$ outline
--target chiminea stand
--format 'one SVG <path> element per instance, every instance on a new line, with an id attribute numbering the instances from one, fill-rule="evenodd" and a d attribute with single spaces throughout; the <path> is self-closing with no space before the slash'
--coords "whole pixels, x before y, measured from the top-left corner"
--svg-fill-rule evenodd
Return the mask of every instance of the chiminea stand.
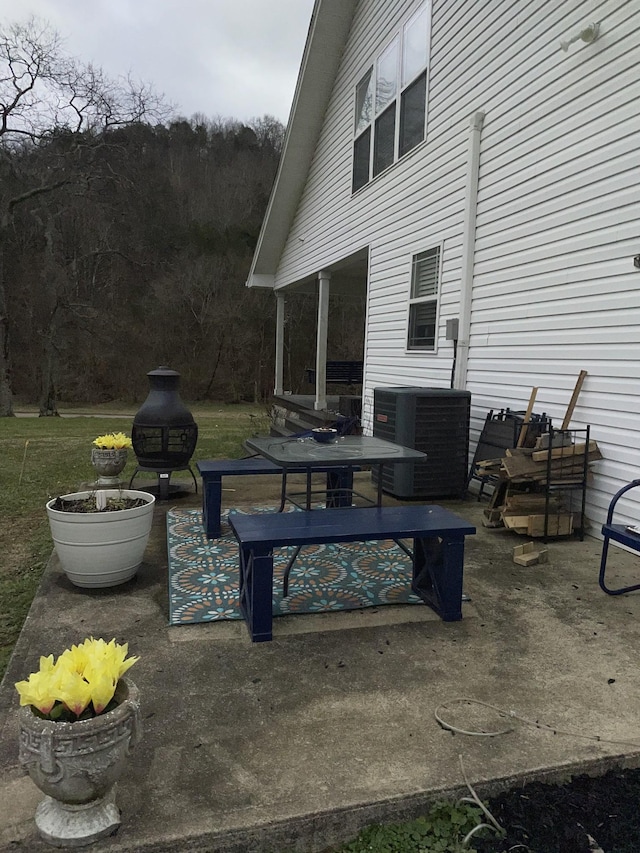
<path id="1" fill-rule="evenodd" d="M 132 488 L 133 481 L 140 472 L 148 472 L 156 474 L 158 478 L 157 491 L 157 496 L 158 500 L 163 501 L 169 499 L 171 489 L 170 484 L 171 474 L 177 470 L 188 470 L 193 479 L 196 493 L 198 492 L 197 480 L 195 474 L 188 463 L 183 466 L 178 468 L 175 467 L 163 469 L 137 465 L 129 482 L 129 488 Z M 173 490 L 177 491 L 179 487 L 175 486 Z"/>

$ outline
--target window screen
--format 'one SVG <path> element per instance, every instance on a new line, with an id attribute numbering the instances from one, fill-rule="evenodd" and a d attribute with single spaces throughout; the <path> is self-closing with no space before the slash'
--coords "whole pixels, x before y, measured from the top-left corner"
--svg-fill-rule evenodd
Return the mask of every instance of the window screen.
<path id="1" fill-rule="evenodd" d="M 411 294 L 409 314 L 408 348 L 434 350 L 436 341 L 437 298 L 439 287 L 440 253 L 440 246 L 414 256 L 412 261 Z"/>

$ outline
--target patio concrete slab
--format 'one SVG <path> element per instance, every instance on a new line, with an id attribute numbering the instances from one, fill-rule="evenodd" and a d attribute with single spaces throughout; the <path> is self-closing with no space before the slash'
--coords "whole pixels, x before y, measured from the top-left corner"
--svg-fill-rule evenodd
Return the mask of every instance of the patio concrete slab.
<path id="1" fill-rule="evenodd" d="M 611 598 L 600 591 L 597 580 L 601 542 L 594 538 L 549 543 L 549 563 L 525 568 L 512 563 L 512 549 L 526 540 L 507 530 L 487 530 L 481 524 L 483 505 L 473 500 L 442 504 L 475 523 L 479 531 L 466 542 L 464 620 L 443 624 L 427 606 L 384 607 L 360 612 L 278 617 L 272 643 L 251 644 L 243 622 L 168 627 L 165 515 L 168 506 L 198 506 L 199 496 L 187 495 L 156 508 L 152 538 L 137 579 L 116 589 L 89 592 L 72 587 L 52 557 L 0 689 L 0 850 L 50 850 L 37 836 L 32 815 L 41 796 L 17 763 L 17 695 L 12 685 L 37 667 L 39 655 L 58 652 L 90 635 L 127 641 L 140 660 L 131 672 L 143 695 L 144 736 L 117 791 L 123 820 L 118 834 L 91 846 L 96 851 L 223 851 L 227 853 L 314 853 L 349 838 L 367 823 L 402 820 L 421 814 L 432 800 L 465 794 L 464 773 L 482 796 L 533 779 L 562 780 L 579 772 L 601 773 L 611 765 L 640 766 L 638 650 L 640 643 L 639 594 Z M 229 506 L 277 502 L 278 478 L 227 478 L 223 498 Z M 460 730 L 513 730 L 494 737 L 468 736 L 443 729 L 434 718 L 437 708 L 458 697 L 474 699 L 515 713 L 509 721 L 484 706 L 455 703 L 440 712 Z M 611 583 L 638 580 L 640 560 L 617 551 L 612 559 Z"/>

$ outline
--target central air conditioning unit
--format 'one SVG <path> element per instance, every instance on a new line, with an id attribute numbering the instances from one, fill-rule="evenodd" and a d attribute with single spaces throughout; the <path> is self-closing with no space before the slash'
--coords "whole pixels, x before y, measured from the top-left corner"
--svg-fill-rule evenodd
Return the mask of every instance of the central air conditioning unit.
<path id="1" fill-rule="evenodd" d="M 448 389 L 423 387 L 374 388 L 373 436 L 425 452 L 427 456 L 426 460 L 394 465 L 385 465 L 382 470 L 382 487 L 384 492 L 401 499 L 448 498 L 463 498 L 467 489 L 469 434 L 471 392 Z M 377 483 L 377 474 L 374 468 L 373 479 Z"/>

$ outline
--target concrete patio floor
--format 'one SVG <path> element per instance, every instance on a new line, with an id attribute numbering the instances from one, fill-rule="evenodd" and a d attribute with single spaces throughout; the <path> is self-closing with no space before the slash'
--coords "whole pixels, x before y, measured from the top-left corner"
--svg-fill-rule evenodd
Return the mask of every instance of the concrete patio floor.
<path id="1" fill-rule="evenodd" d="M 477 535 L 466 540 L 464 620 L 445 624 L 426 606 L 383 607 L 359 612 L 278 617 L 272 643 L 252 644 L 242 621 L 168 627 L 165 515 L 168 506 L 199 506 L 199 496 L 189 494 L 156 507 L 152 539 L 136 580 L 105 591 L 81 591 L 69 583 L 52 556 L 0 689 L 0 850 L 49 850 L 36 834 L 33 816 L 41 795 L 17 764 L 17 695 L 12 684 L 36 668 L 40 654 L 56 653 L 90 635 L 127 641 L 140 660 L 130 672 L 142 693 L 144 734 L 117 792 L 123 822 L 117 834 L 90 847 L 99 851 L 210 851 L 270 853 L 314 853 L 353 836 L 364 824 L 416 817 L 434 800 L 466 793 L 462 768 L 478 792 L 485 796 L 532 779 L 561 781 L 578 772 L 600 773 L 613 765 L 640 766 L 640 685 L 637 656 L 640 645 L 640 597 L 636 594 L 612 598 L 599 591 L 597 580 L 601 544 L 594 538 L 549 543 L 550 563 L 526 568 L 512 563 L 512 548 L 527 540 L 507 531 L 482 528 L 482 502 L 441 502 L 477 525 Z M 480 700 L 558 729 L 557 734 L 512 719 L 513 732 L 495 737 L 473 737 L 444 730 L 433 716 L 438 706 L 459 696 Z M 277 500 L 279 480 L 266 476 L 224 480 L 226 505 L 249 505 Z M 457 705 L 446 717 L 463 729 L 504 729 L 505 719 L 477 706 Z M 617 550 L 612 556 L 611 584 L 638 581 L 639 561 Z"/>

